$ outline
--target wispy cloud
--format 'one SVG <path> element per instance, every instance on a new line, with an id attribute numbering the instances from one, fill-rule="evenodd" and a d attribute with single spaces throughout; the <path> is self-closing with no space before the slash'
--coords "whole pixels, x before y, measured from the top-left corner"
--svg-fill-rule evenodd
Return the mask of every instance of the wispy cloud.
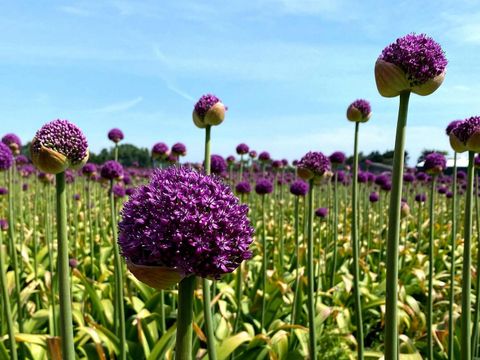
<path id="1" fill-rule="evenodd" d="M 93 112 L 98 113 L 112 113 L 124 111 L 128 110 L 134 107 L 143 101 L 143 97 L 138 97 L 136 98 L 131 100 L 115 103 L 93 110 Z"/>

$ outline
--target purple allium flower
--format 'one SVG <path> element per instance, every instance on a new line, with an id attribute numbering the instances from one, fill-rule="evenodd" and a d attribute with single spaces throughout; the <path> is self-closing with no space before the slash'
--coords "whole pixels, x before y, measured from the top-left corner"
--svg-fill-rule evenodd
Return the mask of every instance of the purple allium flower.
<path id="1" fill-rule="evenodd" d="M 125 197 L 126 193 L 126 192 L 125 188 L 122 185 L 116 184 L 114 185 L 113 185 L 112 189 L 113 195 L 114 193 L 115 198 L 121 198 Z"/>
<path id="2" fill-rule="evenodd" d="M 55 174 L 62 172 L 71 167 L 81 166 L 88 158 L 88 144 L 86 138 L 78 127 L 72 123 L 66 120 L 54 120 L 44 125 L 36 134 L 32 142 L 30 151 L 31 151 L 33 163 L 42 171 Z"/>
<path id="3" fill-rule="evenodd" d="M 69 184 L 74 183 L 75 179 L 75 173 L 69 169 L 68 168 L 65 172 L 65 179 L 67 184 Z"/>
<path id="4" fill-rule="evenodd" d="M 415 199 L 416 202 L 422 203 L 426 201 L 426 194 L 420 193 L 421 194 L 416 194 Z"/>
<path id="5" fill-rule="evenodd" d="M 456 120 L 451 122 L 450 122 L 446 129 L 446 134 L 448 137 L 451 133 L 463 120 Z"/>
<path id="6" fill-rule="evenodd" d="M 446 167 L 446 159 L 444 155 L 440 153 L 434 153 L 436 152 L 428 154 L 425 158 L 424 167 L 425 172 L 429 174 L 436 175 L 442 172 Z"/>
<path id="7" fill-rule="evenodd" d="M 77 193 L 73 195 L 73 200 L 78 201 L 80 200 L 80 194 Z"/>
<path id="8" fill-rule="evenodd" d="M 465 180 L 467 178 L 467 174 L 463 170 L 459 170 L 457 173 L 457 179 L 460 180 Z"/>
<path id="9" fill-rule="evenodd" d="M 8 221 L 5 219 L 0 219 L 0 230 L 4 231 L 8 230 Z"/>
<path id="10" fill-rule="evenodd" d="M 453 192 L 449 191 L 447 191 L 446 194 L 446 198 L 451 199 L 449 198 L 453 198 Z"/>
<path id="11" fill-rule="evenodd" d="M 410 183 L 414 182 L 415 178 L 415 176 L 411 173 L 405 173 L 403 176 L 403 181 L 406 183 Z"/>
<path id="12" fill-rule="evenodd" d="M 287 167 L 289 163 L 287 159 L 282 159 L 281 162 L 282 160 L 282 165 L 285 167 Z"/>
<path id="13" fill-rule="evenodd" d="M 25 155 L 21 154 L 15 157 L 15 163 L 17 166 L 21 166 L 24 165 L 29 164 L 29 160 Z"/>
<path id="14" fill-rule="evenodd" d="M 249 148 L 247 144 L 243 143 L 241 143 L 236 147 L 236 151 L 238 155 L 243 155 L 248 153 L 249 152 Z"/>
<path id="15" fill-rule="evenodd" d="M 381 175 L 376 176 L 375 181 L 374 181 L 377 186 L 382 187 L 389 182 L 390 182 L 390 178 L 385 174 L 381 174 Z"/>
<path id="16" fill-rule="evenodd" d="M 126 195 L 129 196 L 133 195 L 135 191 L 135 188 L 127 188 L 125 191 Z"/>
<path id="17" fill-rule="evenodd" d="M 381 186 L 381 190 L 387 191 L 391 191 L 392 187 L 391 181 L 390 180 Z"/>
<path id="18" fill-rule="evenodd" d="M 438 186 L 437 192 L 440 194 L 446 194 L 448 190 L 445 186 L 440 186 L 439 188 Z"/>
<path id="19" fill-rule="evenodd" d="M 273 192 L 273 185 L 271 181 L 267 179 L 263 178 L 258 180 L 257 180 L 255 188 L 256 193 L 260 195 L 265 195 Z"/>
<path id="20" fill-rule="evenodd" d="M 314 178 L 318 178 L 322 176 L 326 172 L 330 170 L 330 162 L 328 158 L 324 154 L 320 152 L 309 152 L 305 155 L 304 155 L 297 165 L 297 171 L 300 177 L 307 180 Z"/>
<path id="21" fill-rule="evenodd" d="M 168 154 L 169 148 L 166 144 L 162 142 L 157 142 L 152 148 L 152 157 L 157 158 L 164 158 L 169 155 Z"/>
<path id="22" fill-rule="evenodd" d="M 54 179 L 54 177 L 53 175 L 49 173 L 39 172 L 37 178 L 38 176 L 39 181 L 43 183 L 44 184 L 48 184 L 53 183 Z"/>
<path id="23" fill-rule="evenodd" d="M 196 126 L 200 128 L 204 128 L 207 126 L 213 126 L 218 125 L 222 123 L 225 117 L 225 113 L 228 108 L 224 106 L 220 99 L 218 99 L 215 95 L 209 94 L 204 94 L 194 106 L 193 117 L 193 121 Z"/>
<path id="24" fill-rule="evenodd" d="M 371 108 L 370 103 L 366 100 L 362 99 L 358 99 L 351 103 L 347 109 L 347 119 L 351 121 L 358 122 L 365 122 L 369 120 L 371 116 Z"/>
<path id="25" fill-rule="evenodd" d="M 455 135 L 465 146 L 468 140 L 475 134 L 480 132 L 480 116 L 473 116 L 463 121 L 462 121 L 455 126 L 451 133 Z"/>
<path id="26" fill-rule="evenodd" d="M 129 174 L 125 173 L 124 174 L 124 175 L 122 179 L 123 184 L 127 185 L 131 185 L 132 184 L 132 180 Z"/>
<path id="27" fill-rule="evenodd" d="M 448 61 L 446 60 L 444 52 L 439 44 L 429 37 L 424 34 L 408 34 L 385 48 L 380 55 L 379 59 L 395 65 L 404 71 L 411 87 L 423 84 L 441 74 L 445 71 Z"/>
<path id="28" fill-rule="evenodd" d="M 112 160 L 108 160 L 110 161 L 105 162 L 102 167 L 101 170 L 101 177 L 108 180 L 113 180 L 122 178 L 122 177 L 124 173 L 122 165 L 116 161 Z"/>
<path id="29" fill-rule="evenodd" d="M 334 172 L 334 175 L 331 180 L 333 182 L 337 181 L 339 183 L 343 183 L 345 181 L 346 177 L 345 172 L 341 170 L 339 170 Z"/>
<path id="30" fill-rule="evenodd" d="M 0 196 L 8 194 L 8 189 L 4 187 L 0 187 Z"/>
<path id="31" fill-rule="evenodd" d="M 117 128 L 112 128 L 108 133 L 108 138 L 115 143 L 117 143 L 123 140 L 124 139 L 124 135 L 122 131 L 121 130 Z"/>
<path id="32" fill-rule="evenodd" d="M 219 155 L 211 155 L 211 172 L 214 174 L 219 175 L 225 172 L 227 168 L 227 164 L 223 157 Z"/>
<path id="33" fill-rule="evenodd" d="M 329 210 L 328 212 L 328 208 L 322 207 L 321 208 L 317 208 L 315 211 L 315 215 L 320 218 L 322 218 L 322 219 L 327 217 Z"/>
<path id="34" fill-rule="evenodd" d="M 372 203 L 374 203 L 378 201 L 379 199 L 379 194 L 376 192 L 371 192 L 369 196 L 369 201 Z"/>
<path id="35" fill-rule="evenodd" d="M 170 164 L 174 164 L 178 162 L 178 156 L 172 153 L 171 153 L 167 156 L 166 161 Z"/>
<path id="36" fill-rule="evenodd" d="M 233 165 L 235 162 L 235 157 L 232 155 L 231 155 L 227 157 L 226 160 L 227 164 L 229 165 Z"/>
<path id="37" fill-rule="evenodd" d="M 0 144 L 0 172 L 8 170 L 13 164 L 14 162 L 14 158 L 12 152 L 8 146 L 2 142 Z"/>
<path id="38" fill-rule="evenodd" d="M 366 172 L 360 172 L 362 171 L 358 172 L 357 179 L 358 179 L 358 183 L 367 183 L 368 181 L 368 173 Z"/>
<path id="39" fill-rule="evenodd" d="M 253 159 L 257 157 L 257 152 L 255 150 L 251 150 L 249 153 L 249 156 Z"/>
<path id="40" fill-rule="evenodd" d="M 267 151 L 264 151 L 260 153 L 258 157 L 260 161 L 265 162 L 267 162 L 271 160 L 271 156 L 270 155 Z"/>
<path id="41" fill-rule="evenodd" d="M 249 182 L 247 181 L 241 181 L 236 185 L 235 189 L 238 194 L 249 194 L 251 191 L 251 186 Z"/>
<path id="42" fill-rule="evenodd" d="M 428 176 L 423 172 L 418 172 L 416 175 L 416 179 L 419 181 L 424 182 L 427 180 Z"/>
<path id="43" fill-rule="evenodd" d="M 346 154 L 340 151 L 335 151 L 337 152 L 333 152 L 329 157 L 329 159 L 333 166 L 334 165 L 340 165 L 345 163 L 346 159 Z"/>
<path id="44" fill-rule="evenodd" d="M 167 169 L 154 171 L 150 183 L 139 187 L 125 204 L 121 213 L 122 219 L 119 225 L 119 243 L 122 254 L 129 262 L 139 265 L 160 266 L 176 269 L 185 276 L 191 275 L 218 278 L 223 274 L 233 272 L 242 261 L 251 258 L 252 254 L 248 247 L 252 242 L 253 229 L 247 217 L 248 206 L 240 204 L 238 198 L 234 196 L 229 187 L 215 177 L 207 176 L 192 169 L 171 167 Z"/>
<path id="45" fill-rule="evenodd" d="M 283 166 L 283 164 L 281 160 L 275 160 L 273 161 L 272 162 L 272 168 L 276 170 L 279 169 L 281 169 Z"/>
<path id="46" fill-rule="evenodd" d="M 20 138 L 15 134 L 11 133 L 10 133 L 3 136 L 1 142 L 8 146 L 12 152 L 12 153 L 17 154 L 19 153 L 22 146 Z"/>
<path id="47" fill-rule="evenodd" d="M 96 165 L 92 163 L 86 163 L 82 168 L 82 174 L 88 177 L 89 177 L 96 173 L 97 169 Z"/>
<path id="48" fill-rule="evenodd" d="M 20 175 L 25 178 L 35 173 L 35 171 L 36 171 L 34 166 L 30 164 L 28 164 L 20 167 L 19 170 Z"/>
<path id="49" fill-rule="evenodd" d="M 290 191 L 293 195 L 298 196 L 305 196 L 308 192 L 309 188 L 309 184 L 306 182 L 302 180 L 297 180 L 293 182 L 290 187 Z"/>
<path id="50" fill-rule="evenodd" d="M 185 156 L 187 152 L 186 146 L 182 143 L 176 143 L 172 146 L 171 151 L 171 152 L 173 155 L 180 156 Z"/>
<path id="51" fill-rule="evenodd" d="M 79 264 L 78 260 L 74 258 L 70 258 L 69 261 L 69 266 L 72 268 L 77 268 Z"/>

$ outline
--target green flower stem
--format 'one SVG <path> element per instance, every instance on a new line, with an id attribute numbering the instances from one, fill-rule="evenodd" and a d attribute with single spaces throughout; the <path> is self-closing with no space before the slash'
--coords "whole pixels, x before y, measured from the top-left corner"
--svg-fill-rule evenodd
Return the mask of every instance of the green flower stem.
<path id="1" fill-rule="evenodd" d="M 115 143 L 114 152 L 114 160 L 118 162 L 118 145 L 119 144 Z"/>
<path id="2" fill-rule="evenodd" d="M 427 315 L 427 349 L 428 359 L 433 359 L 433 290 L 434 264 L 434 257 L 433 259 L 434 251 L 433 252 L 434 244 L 434 205 L 435 197 L 436 175 L 432 176 L 430 193 L 429 210 L 429 235 L 428 254 L 429 262 L 428 285 L 428 292 Z"/>
<path id="3" fill-rule="evenodd" d="M 261 208 L 262 215 L 262 272 L 262 297 L 261 320 L 261 330 L 265 329 L 265 323 L 266 301 L 266 295 L 267 273 L 267 255 L 266 232 L 266 218 L 265 203 L 266 195 L 261 195 L 262 209 Z"/>
<path id="4" fill-rule="evenodd" d="M 299 267 L 300 269 L 299 258 L 300 254 L 299 245 L 299 196 L 295 196 L 294 203 L 294 226 L 295 248 L 295 273 L 296 275 L 294 289 L 294 299 L 292 305 L 291 325 L 294 325 L 296 322 L 297 313 L 300 282 Z"/>
<path id="5" fill-rule="evenodd" d="M 464 237 L 463 258 L 462 281 L 462 296 L 461 303 L 462 307 L 461 318 L 461 360 L 471 360 L 471 313 L 470 309 L 471 305 L 471 248 L 472 226 L 472 204 L 473 190 L 474 168 L 474 152 L 469 151 L 469 158 L 467 178 L 467 183 L 464 220 Z"/>
<path id="6" fill-rule="evenodd" d="M 308 203 L 308 215 L 307 260 L 308 294 L 308 301 L 307 305 L 308 311 L 309 337 L 309 360 L 317 360 L 316 332 L 315 321 L 314 294 L 314 266 L 313 261 L 314 253 L 313 240 L 313 230 L 314 208 L 313 204 L 314 194 L 314 181 L 310 179 L 310 185 Z"/>
<path id="7" fill-rule="evenodd" d="M 86 202 L 86 207 L 85 205 L 86 210 L 88 226 L 88 232 L 90 252 L 91 272 L 91 276 L 92 280 L 95 280 L 95 256 L 94 251 L 95 239 L 93 231 L 93 227 L 91 203 L 91 180 L 87 178 L 87 186 L 86 193 L 87 197 Z"/>
<path id="8" fill-rule="evenodd" d="M 240 164 L 239 177 L 239 181 L 243 181 L 243 171 L 244 163 L 243 154 L 241 154 L 240 157 Z"/>
<path id="9" fill-rule="evenodd" d="M 177 360 L 192 360 L 192 331 L 193 313 L 194 291 L 196 284 L 196 276 L 188 276 L 179 283 L 178 302 L 177 327 L 176 337 L 175 358 Z"/>
<path id="10" fill-rule="evenodd" d="M 0 228 L 0 278 L 1 292 L 3 300 L 3 306 L 5 311 L 6 317 L 7 327 L 9 339 L 10 357 L 11 360 L 18 360 L 17 351 L 14 330 L 14 324 L 13 322 L 10 304 L 10 298 L 8 293 L 6 275 L 5 257 L 5 253 L 3 250 L 3 244 L 2 231 Z"/>
<path id="11" fill-rule="evenodd" d="M 479 323 L 480 301 L 480 276 L 476 276 L 475 293 L 475 301 L 474 314 L 472 336 L 472 355 L 474 359 L 476 355 L 478 350 L 478 341 Z M 476 217 L 477 243 L 477 249 L 479 249 L 480 239 L 480 213 L 478 196 L 477 196 L 479 180 L 478 174 L 475 178 L 475 211 Z M 480 269 L 480 251 L 477 250 L 477 269 Z"/>
<path id="12" fill-rule="evenodd" d="M 353 269 L 354 285 L 355 311 L 356 332 L 357 348 L 357 357 L 359 360 L 363 360 L 364 356 L 363 330 L 362 309 L 361 303 L 360 284 L 359 252 L 358 227 L 358 149 L 358 142 L 359 122 L 355 122 L 354 148 L 354 152 L 352 182 L 352 225 L 351 237 L 353 254 Z"/>
<path id="13" fill-rule="evenodd" d="M 237 305 L 237 311 L 234 324 L 233 333 L 236 333 L 240 322 L 241 314 L 241 305 L 243 285 L 243 276 L 242 265 L 244 264 L 240 264 L 236 271 L 236 283 L 235 294 Z M 245 194 L 241 194 L 241 203 L 245 203 Z"/>
<path id="14" fill-rule="evenodd" d="M 330 276 L 330 282 L 329 287 L 331 288 L 334 286 L 335 276 L 337 265 L 338 230 L 338 176 L 335 171 L 334 180 L 334 185 L 333 194 L 334 198 L 333 207 L 333 257 Z"/>
<path id="15" fill-rule="evenodd" d="M 64 360 L 75 360 L 75 354 L 73 334 L 72 309 L 71 307 L 72 303 L 70 292 L 70 280 L 69 257 L 68 249 L 67 226 L 66 192 L 65 173 L 63 172 L 56 175 L 56 205 L 57 227 L 58 251 L 58 270 L 59 288 L 60 310 L 60 332 L 62 340 L 62 352 Z"/>
<path id="16" fill-rule="evenodd" d="M 452 200 L 452 209 L 451 218 L 452 224 L 451 235 L 450 276 L 449 312 L 448 333 L 449 334 L 448 343 L 448 360 L 454 360 L 454 324 L 453 311 L 455 291 L 454 289 L 455 281 L 455 254 L 456 244 L 457 222 L 457 154 L 455 151 L 454 156 L 454 161 L 453 180 L 452 191 L 453 195 Z"/>
<path id="17" fill-rule="evenodd" d="M 166 331 L 166 323 L 165 304 L 165 294 L 164 290 L 160 290 L 160 317 L 161 315 L 160 324 L 160 328 L 162 335 L 164 335 Z"/>
<path id="18" fill-rule="evenodd" d="M 124 283 L 123 274 L 123 268 L 120 256 L 118 243 L 117 240 L 117 227 L 115 201 L 113 190 L 113 179 L 110 182 L 110 207 L 111 223 L 113 239 L 114 265 L 115 289 L 116 317 L 118 320 L 117 336 L 120 343 L 120 354 L 119 359 L 126 360 L 127 351 L 125 318 L 123 288 Z"/>
<path id="19" fill-rule="evenodd" d="M 204 278 L 202 281 L 204 313 L 206 333 L 207 339 L 207 347 L 209 358 L 209 360 L 216 360 L 216 348 L 212 314 L 211 305 L 211 281 Z M 211 139 L 211 126 L 207 125 L 205 129 L 205 152 L 204 161 L 205 173 L 210 176 L 211 173 L 211 153 L 210 149 Z M 180 309 L 181 304 L 179 304 Z"/>
<path id="20" fill-rule="evenodd" d="M 400 100 L 395 142 L 393 166 L 392 181 L 392 187 L 390 201 L 386 261 L 386 303 L 385 326 L 385 359 L 392 360 L 396 360 L 399 358 L 398 337 L 398 327 L 397 304 L 398 288 L 397 284 L 398 278 L 398 258 L 399 236 L 401 213 L 400 214 L 404 164 L 404 154 L 408 108 L 410 91 L 400 93 Z"/>

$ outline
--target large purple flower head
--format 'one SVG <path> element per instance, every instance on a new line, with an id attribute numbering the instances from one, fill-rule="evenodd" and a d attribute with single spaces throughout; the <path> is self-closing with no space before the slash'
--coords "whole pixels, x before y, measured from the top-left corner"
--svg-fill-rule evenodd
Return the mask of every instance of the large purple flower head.
<path id="1" fill-rule="evenodd" d="M 423 34 L 414 34 L 412 33 L 398 39 L 383 50 L 375 65 L 375 77 L 378 91 L 382 96 L 389 97 L 397 96 L 404 91 L 411 91 L 420 95 L 428 95 L 432 93 L 440 86 L 444 79 L 446 67 L 448 62 L 440 45 L 431 38 Z"/>
<path id="2" fill-rule="evenodd" d="M 379 198 L 379 194 L 376 192 L 371 192 L 369 196 L 369 201 L 372 203 L 378 202 Z"/>
<path id="3" fill-rule="evenodd" d="M 446 167 L 446 159 L 444 155 L 443 154 L 434 152 L 429 154 L 425 157 L 424 168 L 425 172 L 432 175 L 437 175 L 441 173 Z"/>
<path id="4" fill-rule="evenodd" d="M 251 186 L 249 182 L 247 181 L 241 181 L 236 185 L 235 189 L 238 194 L 249 194 L 251 191 Z"/>
<path id="5" fill-rule="evenodd" d="M 240 143 L 236 148 L 236 151 L 238 155 L 243 155 L 248 153 L 249 151 L 249 147 L 248 145 L 244 143 Z"/>
<path id="6" fill-rule="evenodd" d="M 185 156 L 187 152 L 186 146 L 182 143 L 178 142 L 173 145 L 171 149 L 171 153 L 176 156 Z"/>
<path id="7" fill-rule="evenodd" d="M 328 158 L 324 154 L 320 152 L 309 152 L 305 155 L 304 155 L 297 165 L 297 169 L 298 175 L 302 178 L 306 180 L 314 179 L 318 179 L 323 176 L 326 172 L 330 170 L 330 162 Z"/>
<path id="8" fill-rule="evenodd" d="M 273 189 L 273 185 L 271 181 L 267 179 L 263 178 L 258 180 L 257 180 L 255 188 L 256 193 L 260 195 L 264 195 L 272 193 Z"/>
<path id="9" fill-rule="evenodd" d="M 324 207 L 320 207 L 322 208 L 317 208 L 315 211 L 315 216 L 316 216 L 322 219 L 326 218 L 328 214 L 328 208 Z"/>
<path id="10" fill-rule="evenodd" d="M 351 103 L 347 109 L 347 119 L 354 122 L 365 122 L 369 120 L 371 116 L 371 108 L 370 103 L 366 100 L 362 99 L 358 99 Z"/>
<path id="11" fill-rule="evenodd" d="M 74 124 L 66 120 L 54 120 L 44 125 L 36 134 L 32 142 L 30 149 L 32 160 L 35 165 L 40 171 L 53 174 L 61 173 L 69 168 L 77 169 L 83 166 L 88 159 L 88 144 L 86 139 L 81 130 Z"/>
<path id="12" fill-rule="evenodd" d="M 453 129 L 450 134 L 450 143 L 453 149 L 457 152 L 471 151 L 476 152 L 480 152 L 480 116 L 473 116 L 457 124 Z"/>
<path id="13" fill-rule="evenodd" d="M 247 217 L 248 206 L 240 204 L 229 187 L 215 177 L 207 176 L 192 169 L 172 167 L 164 170 L 157 170 L 153 173 L 150 183 L 139 187 L 125 204 L 121 213 L 122 219 L 119 225 L 119 243 L 122 255 L 130 262 L 139 265 L 157 266 L 175 269 L 183 276 L 194 275 L 204 277 L 218 278 L 222 275 L 234 271 L 242 261 L 251 258 L 252 254 L 248 248 L 252 241 L 253 230 Z"/>
<path id="14" fill-rule="evenodd" d="M 169 148 L 166 144 L 162 142 L 157 142 L 152 148 L 152 156 L 154 159 L 161 158 L 159 159 L 164 159 L 168 156 Z"/>
<path id="15" fill-rule="evenodd" d="M 22 146 L 20 138 L 15 134 L 11 133 L 4 135 L 1 140 L 3 143 L 9 147 L 13 154 L 18 155 Z"/>
<path id="16" fill-rule="evenodd" d="M 111 190 L 114 195 L 115 198 L 122 198 L 126 196 L 126 192 L 125 188 L 121 185 L 119 184 L 115 184 L 114 186 L 113 184 L 112 190 Z"/>
<path id="17" fill-rule="evenodd" d="M 260 153 L 258 157 L 261 162 L 269 162 L 271 159 L 271 157 L 269 153 L 270 152 L 264 151 Z"/>
<path id="18" fill-rule="evenodd" d="M 124 139 L 124 135 L 122 131 L 121 130 L 117 128 L 112 128 L 108 133 L 108 137 L 112 142 L 117 143 L 123 140 Z"/>
<path id="19" fill-rule="evenodd" d="M 211 154 L 211 173 L 218 175 L 220 175 L 224 173 L 227 169 L 227 164 L 223 157 L 222 156 L 213 154 L 212 156 Z"/>
<path id="20" fill-rule="evenodd" d="M 346 156 L 344 152 L 338 151 L 334 151 L 329 157 L 329 159 L 332 165 L 340 165 L 344 164 L 346 160 Z"/>
<path id="21" fill-rule="evenodd" d="M 308 192 L 309 188 L 309 184 L 306 182 L 302 180 L 295 180 L 290 186 L 290 191 L 293 195 L 298 196 L 305 196 Z"/>
<path id="22" fill-rule="evenodd" d="M 2 142 L 0 144 L 0 172 L 8 170 L 13 164 L 14 162 L 14 158 L 12 153 L 9 147 Z"/>
<path id="23" fill-rule="evenodd" d="M 450 122 L 446 128 L 445 132 L 448 137 L 451 133 L 463 120 L 455 120 L 451 122 Z"/>
<path id="24" fill-rule="evenodd" d="M 97 167 L 95 164 L 91 163 L 86 163 L 81 170 L 83 175 L 88 177 L 92 177 L 97 171 Z"/>
<path id="25" fill-rule="evenodd" d="M 222 123 L 225 117 L 225 113 L 227 109 L 224 105 L 219 98 L 212 94 L 205 94 L 198 100 L 194 107 L 192 116 L 195 125 L 200 128 L 204 128 L 207 126 L 213 126 L 218 125 Z"/>
<path id="26" fill-rule="evenodd" d="M 116 161 L 112 160 L 108 160 L 110 161 L 105 162 L 102 167 L 100 173 L 102 178 L 108 180 L 113 180 L 120 179 L 123 177 L 124 171 L 122 165 Z"/>

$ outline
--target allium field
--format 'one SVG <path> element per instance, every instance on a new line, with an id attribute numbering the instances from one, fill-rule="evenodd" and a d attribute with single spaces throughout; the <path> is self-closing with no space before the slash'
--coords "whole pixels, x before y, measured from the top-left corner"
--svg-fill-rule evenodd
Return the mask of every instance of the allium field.
<path id="1" fill-rule="evenodd" d="M 399 101 L 393 165 L 390 170 L 359 158 L 362 147 L 362 124 L 376 119 L 368 100 L 357 99 L 342 109 L 353 130 L 349 152 L 321 153 L 322 144 L 311 144 L 311 150 L 294 161 L 278 159 L 266 149 L 252 149 L 239 138 L 231 147 L 231 154 L 210 154 L 217 126 L 229 127 L 228 108 L 216 95 L 205 94 L 194 104 L 191 129 L 206 145 L 202 163 L 185 163 L 188 144 L 151 143 L 151 167 L 123 166 L 119 146 L 129 134 L 113 128 L 104 138 L 113 148 L 111 159 L 101 164 L 89 162 L 88 136 L 73 119 L 40 123 L 28 150 L 22 154 L 22 143 L 32 139 L 19 139 L 13 126 L 0 144 L 0 359 L 95 359 L 259 360 L 332 359 L 453 359 L 472 360 L 480 357 L 480 251 L 479 158 L 480 146 L 480 117 L 473 116 L 464 120 L 445 119 L 445 127 L 454 155 L 448 164 L 444 153 L 428 153 L 420 167 L 405 166 L 405 137 L 410 98 L 432 95 L 446 76 L 447 59 L 439 44 L 426 35 L 409 34 L 387 46 L 376 60 L 374 74 L 379 94 L 387 101 Z M 468 167 L 457 168 L 457 153 L 468 153 Z"/>

